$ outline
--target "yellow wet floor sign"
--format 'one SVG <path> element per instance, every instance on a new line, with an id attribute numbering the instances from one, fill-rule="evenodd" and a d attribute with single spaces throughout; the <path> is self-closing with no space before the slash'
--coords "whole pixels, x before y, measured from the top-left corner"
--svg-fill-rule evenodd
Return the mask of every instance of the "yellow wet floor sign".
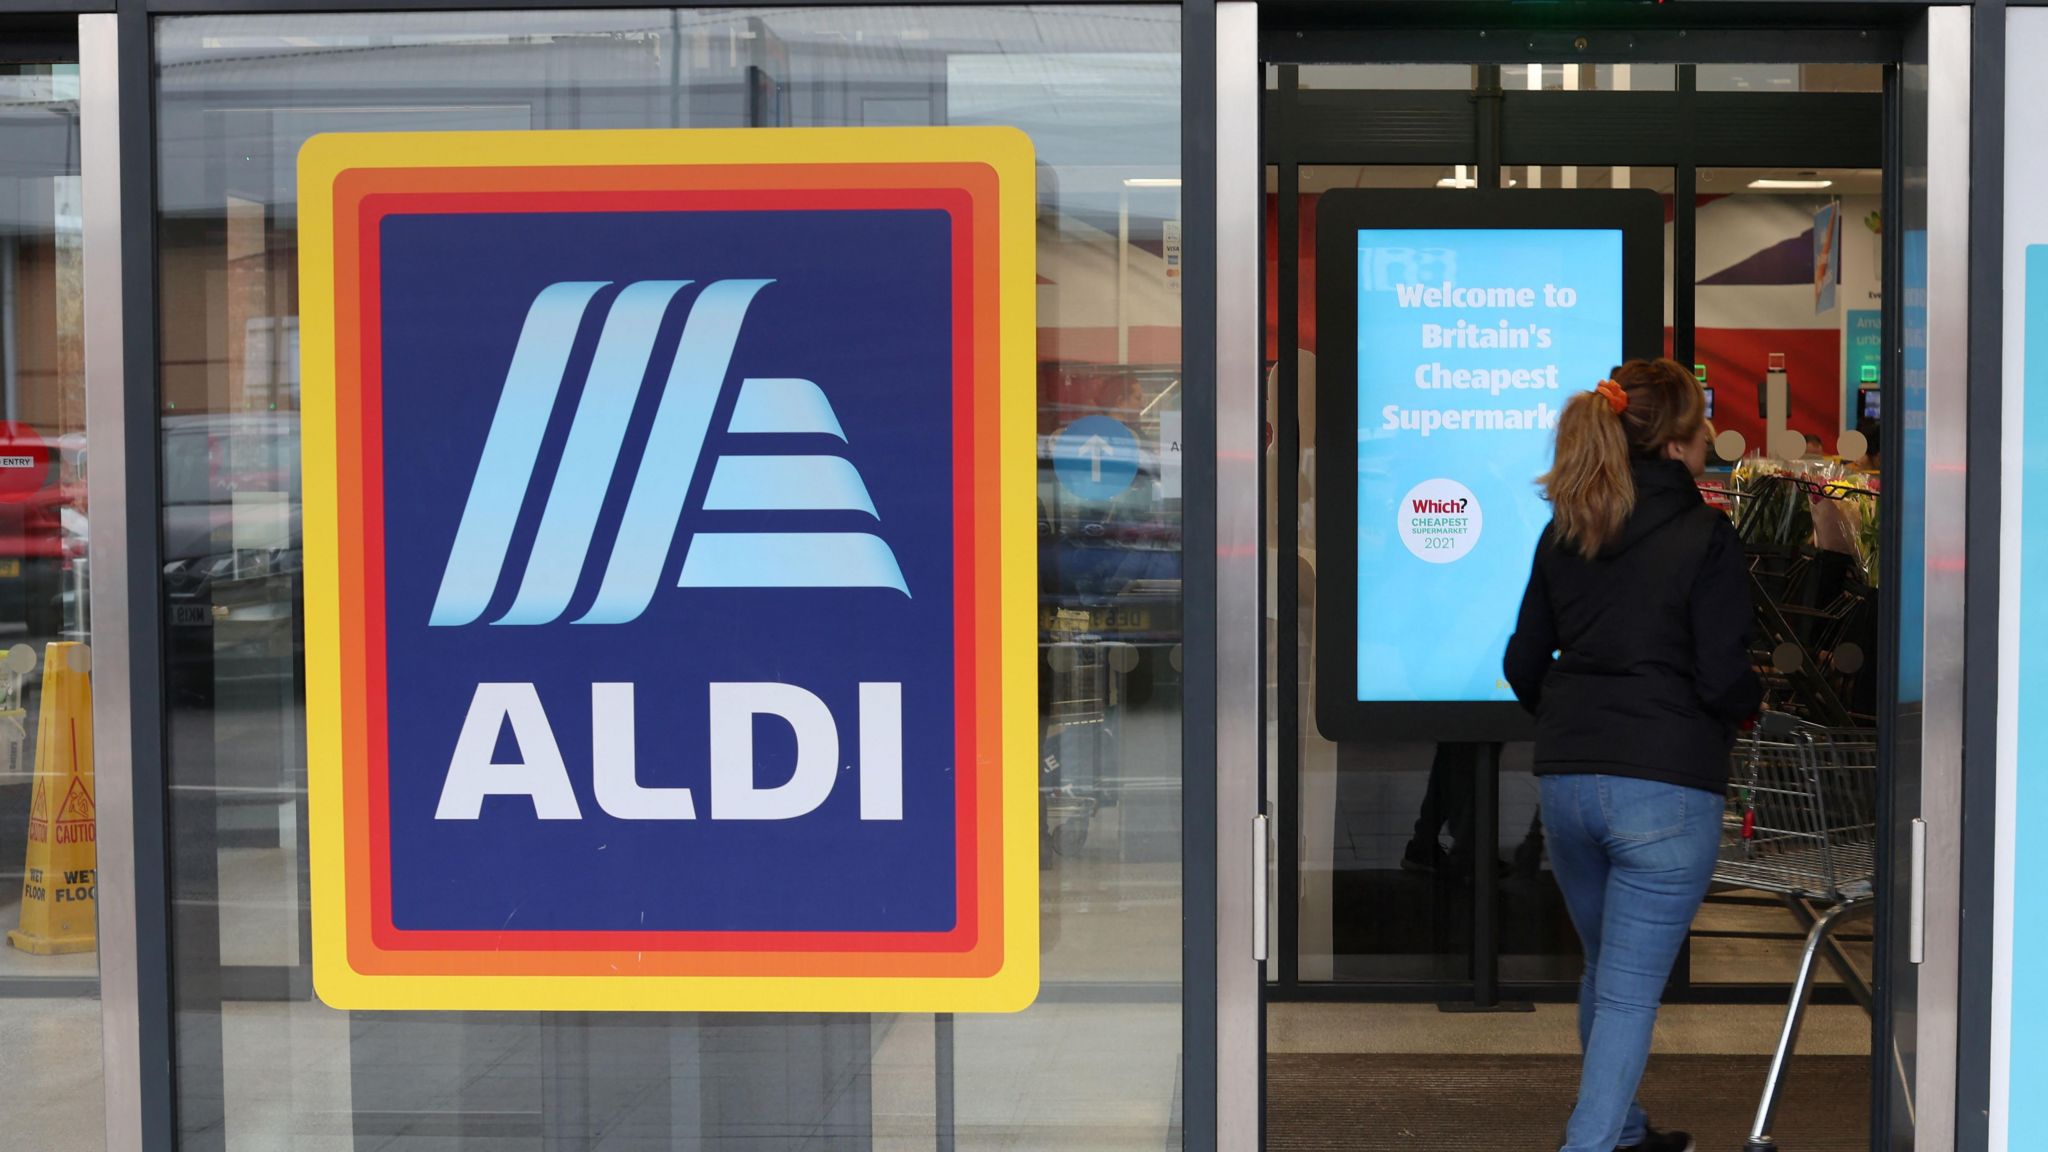
<path id="1" fill-rule="evenodd" d="M 7 935 L 17 949 L 40 955 L 89 951 L 96 945 L 96 828 L 93 786 L 92 699 L 87 646 L 72 641 L 48 644 L 45 659 L 19 927 Z"/>

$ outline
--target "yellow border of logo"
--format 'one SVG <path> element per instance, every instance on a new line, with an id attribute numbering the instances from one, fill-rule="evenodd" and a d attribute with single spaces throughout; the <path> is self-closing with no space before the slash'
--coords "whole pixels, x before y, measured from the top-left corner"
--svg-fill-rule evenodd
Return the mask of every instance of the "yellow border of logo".
<path id="1" fill-rule="evenodd" d="M 1035 166 L 1031 142 L 1022 132 L 1000 128 L 718 129 L 330 134 L 312 138 L 299 153 L 302 428 L 312 920 L 315 989 L 326 1004 L 347 1009 L 926 1012 L 1020 1011 L 1035 999 L 1039 980 L 1039 940 L 1036 657 L 1035 420 L 1036 374 Z M 336 179 L 353 170 L 472 167 L 871 165 L 879 163 L 979 163 L 995 173 L 998 192 L 998 439 L 1001 716 L 1002 958 L 996 973 L 987 977 L 371 975 L 350 966 L 344 792 L 341 595 L 338 474 L 334 195 Z"/>

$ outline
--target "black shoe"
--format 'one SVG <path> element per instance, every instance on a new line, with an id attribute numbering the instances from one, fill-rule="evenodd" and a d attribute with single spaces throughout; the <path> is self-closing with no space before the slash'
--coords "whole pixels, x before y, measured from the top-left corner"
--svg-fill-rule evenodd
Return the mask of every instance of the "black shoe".
<path id="1" fill-rule="evenodd" d="M 1439 843 L 1429 839 L 1412 839 L 1406 846 L 1400 865 L 1403 870 L 1427 873 L 1435 873 L 1447 865 L 1448 855 Z"/>
<path id="2" fill-rule="evenodd" d="M 1616 1152 L 1694 1152 L 1695 1142 L 1691 1134 L 1681 1131 L 1670 1131 L 1648 1128 L 1643 1140 L 1635 1144 L 1616 1147 Z"/>

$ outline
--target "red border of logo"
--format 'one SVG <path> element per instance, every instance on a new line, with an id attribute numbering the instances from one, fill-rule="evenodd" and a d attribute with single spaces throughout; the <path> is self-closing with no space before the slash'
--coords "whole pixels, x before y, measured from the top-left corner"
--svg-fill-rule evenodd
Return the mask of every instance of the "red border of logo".
<path id="1" fill-rule="evenodd" d="M 366 974 L 622 974 L 617 962 L 629 955 L 636 975 L 797 975 L 979 976 L 994 973 L 1002 961 L 1000 764 L 996 650 L 994 464 L 995 176 L 984 166 L 954 162 L 875 165 L 353 169 L 334 181 L 338 457 L 341 470 L 343 689 L 348 798 L 349 952 L 351 966 Z M 384 653 L 379 275 L 379 221 L 392 213 L 859 209 L 937 208 L 950 214 L 954 235 L 956 640 L 958 922 L 945 933 L 433 931 L 401 930 L 391 923 L 384 699 L 372 686 L 382 686 Z"/>

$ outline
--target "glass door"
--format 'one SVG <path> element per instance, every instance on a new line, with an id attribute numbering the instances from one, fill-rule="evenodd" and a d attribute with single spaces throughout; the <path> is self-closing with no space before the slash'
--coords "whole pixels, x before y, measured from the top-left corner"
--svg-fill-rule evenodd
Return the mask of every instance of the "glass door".
<path id="1" fill-rule="evenodd" d="M 1767 455 L 1800 475 L 1826 473 L 1835 492 L 1888 509 L 1859 540 L 1792 540 L 1806 555 L 1836 547 L 1863 615 L 1808 649 L 1846 723 L 1882 731 L 1874 794 L 1897 808 L 1876 813 L 1878 920 L 1851 921 L 1817 951 L 1815 988 L 1785 1090 L 1797 1098 L 1821 1080 L 1844 1086 L 1831 1104 L 1779 1105 L 1778 1126 L 1817 1123 L 1910 1147 L 1911 960 L 1904 941 L 1918 775 L 1906 769 L 1905 665 L 1889 629 L 1919 634 L 1932 614 L 1890 564 L 1920 565 L 1912 537 L 1924 524 L 1912 451 L 1901 469 L 1894 406 L 1915 404 L 1911 331 L 1914 235 L 1899 230 L 1899 139 L 1929 141 L 1909 102 L 1928 74 L 1897 65 L 1911 39 L 1904 28 L 1869 33 L 1859 62 L 1832 36 L 1749 39 L 1702 29 L 1680 62 L 1591 37 L 1597 62 L 1326 63 L 1364 37 L 1266 29 L 1265 378 L 1266 779 L 1278 821 L 1268 1060 L 1268 1123 L 1278 1138 L 1330 1124 L 1331 1070 L 1404 1084 L 1419 1069 L 1540 1081 L 1578 1049 L 1566 1012 L 1579 974 L 1578 943 L 1549 875 L 1527 746 L 1324 739 L 1313 708 L 1319 602 L 1352 591 L 1321 584 L 1315 509 L 1318 371 L 1315 248 L 1317 204 L 1331 188 L 1412 187 L 1465 196 L 1481 190 L 1646 189 L 1665 202 L 1665 352 L 1695 366 L 1723 428 L 1743 435 L 1726 464 Z M 1728 1075 L 1705 1129 L 1738 1141 L 1749 1137 L 1812 919 L 1825 908 L 1727 885 L 1697 920 L 1665 1001 L 1674 1044 L 1701 1028 L 1740 1033 L 1740 1044 L 1706 1041 L 1664 1065 L 1680 1078 Z M 1422 1107 L 1420 1139 L 1458 1129 L 1456 1101 Z M 1444 1007 L 1534 1008 L 1530 1015 L 1484 1024 L 1438 1013 Z M 1431 57 L 1427 35 L 1400 40 L 1409 61 Z M 1802 48 L 1839 63 L 1800 65 Z"/>

